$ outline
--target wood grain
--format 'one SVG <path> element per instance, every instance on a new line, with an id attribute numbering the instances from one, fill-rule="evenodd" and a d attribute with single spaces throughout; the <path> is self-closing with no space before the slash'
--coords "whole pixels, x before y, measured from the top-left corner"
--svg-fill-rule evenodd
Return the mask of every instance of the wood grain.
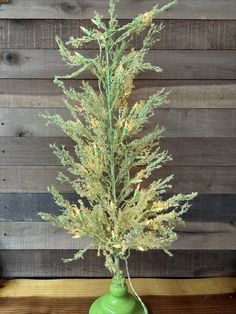
<path id="1" fill-rule="evenodd" d="M 175 166 L 236 166 L 236 142 L 234 138 L 184 138 L 181 137 L 177 138 L 162 138 L 160 144 L 162 150 L 168 150 L 173 157 L 173 160 L 168 163 L 168 165 Z M 55 143 L 59 146 L 64 145 L 73 155 L 75 143 L 71 139 L 63 137 L 29 137 L 31 136 L 16 137 L 0 136 L 0 165 L 13 166 L 51 166 L 60 165 L 58 158 L 54 155 L 52 150 L 49 146 L 49 144 Z"/>
<path id="2" fill-rule="evenodd" d="M 14 293 L 14 298 L 27 297 L 33 297 L 37 295 L 39 297 L 56 297 L 60 298 L 75 297 L 98 297 L 101 295 L 106 293 L 111 283 L 111 279 L 101 279 L 97 280 L 85 279 L 75 280 L 69 279 L 47 280 L 15 279 L 7 281 L 0 281 L 1 287 L 1 297 L 9 297 L 11 298 Z M 236 278 L 214 278 L 190 279 L 186 280 L 182 279 L 159 279 L 137 278 L 133 280 L 133 285 L 137 288 L 137 293 L 141 296 L 182 296 L 186 295 L 191 296 L 212 295 L 216 295 L 229 293 L 234 294 L 236 286 Z M 131 287 L 127 281 L 129 292 L 132 293 Z"/>
<path id="3" fill-rule="evenodd" d="M 188 277 L 235 276 L 236 254 L 235 242 L 236 200 L 235 188 L 236 184 L 236 123 L 235 87 L 236 59 L 235 53 L 236 45 L 236 0 L 179 0 L 177 6 L 155 20 L 155 24 L 164 21 L 166 28 L 160 35 L 160 41 L 155 44 L 149 56 L 149 61 L 164 68 L 163 74 L 144 73 L 135 80 L 136 89 L 130 99 L 131 104 L 154 93 L 157 88 L 165 87 L 171 91 L 169 104 L 162 107 L 153 118 L 143 134 L 159 123 L 168 129 L 161 143 L 163 149 L 168 149 L 175 159 L 171 163 L 153 176 L 153 178 L 163 177 L 174 172 L 173 193 L 201 192 L 185 216 L 186 226 L 179 226 L 178 232 L 180 236 L 173 249 L 174 256 L 170 258 L 163 251 L 132 252 L 130 262 L 131 276 Z M 38 114 L 45 110 L 67 116 L 61 97 L 62 93 L 52 82 L 53 75 L 72 71 L 61 61 L 54 38 L 56 34 L 66 40 L 71 36 L 81 36 L 81 24 L 90 28 L 94 10 L 103 12 L 106 19 L 108 0 L 54 0 L 50 1 L 0 0 L 0 194 L 0 277 L 108 277 L 109 273 L 104 269 L 104 258 L 96 258 L 96 251 L 90 250 L 82 261 L 65 264 L 60 260 L 74 255 L 75 247 L 82 246 L 63 232 L 39 220 L 38 211 L 48 211 L 55 214 L 59 212 L 46 188 L 54 183 L 57 172 L 61 168 L 48 146 L 50 142 L 65 143 L 71 150 L 73 144 L 56 128 L 44 126 L 45 122 Z M 209 292 L 228 293 L 223 295 L 208 295 L 165 298 L 160 296 L 156 299 L 146 295 L 143 300 L 151 307 L 150 313 L 194 314 L 219 313 L 231 314 L 236 312 L 234 286 L 230 286 L 226 280 L 222 286 L 216 281 L 210 285 L 200 280 L 196 291 L 193 282 L 186 286 L 163 281 L 158 284 L 139 285 L 151 288 L 157 287 L 187 291 Z M 32 307 L 37 308 L 35 313 L 79 313 L 86 313 L 94 295 L 85 300 L 77 298 L 79 288 L 71 289 L 71 283 L 64 282 L 64 291 L 74 291 L 73 297 L 66 300 L 55 296 L 56 287 L 35 288 L 26 281 L 19 291 L 14 284 L 15 292 L 30 290 L 34 296 L 30 298 L 23 294 L 13 301 L 11 292 L 0 299 L 0 313 L 33 314 Z M 138 13 L 147 11 L 157 2 L 153 0 L 128 0 L 119 2 L 118 11 L 121 26 Z M 70 187 L 56 183 L 57 187 L 72 201 L 76 202 L 78 197 Z M 81 52 L 91 56 L 97 53 L 95 45 L 89 45 Z M 91 75 L 85 72 L 81 79 L 88 79 L 95 88 L 97 83 Z M 53 293 L 50 298 L 34 298 L 41 291 Z M 133 47 L 140 48 L 143 37 L 133 39 Z M 69 80 L 68 84 L 77 89 L 82 80 Z M 3 290 L 0 286 L 0 297 Z M 160 0 L 161 4 L 168 2 Z"/>
<path id="4" fill-rule="evenodd" d="M 145 99 L 156 92 L 160 88 L 164 87 L 171 92 L 169 95 L 169 103 L 160 108 L 193 108 L 224 109 L 235 108 L 236 88 L 236 81 L 232 80 L 146 80 L 135 80 L 134 84 L 135 88 L 130 98 L 130 103 L 132 104 L 140 99 Z M 64 107 L 62 100 L 62 91 L 50 80 L 7 79 L 9 80 L 0 79 L 0 107 L 16 107 L 59 108 Z M 81 80 L 69 80 L 66 85 L 78 89 L 81 84 Z M 97 83 L 94 79 L 88 82 L 97 90 Z"/>
<path id="5" fill-rule="evenodd" d="M 56 215 L 60 214 L 60 208 L 55 203 L 50 193 L 0 193 L 0 222 L 8 221 L 11 222 L 17 221 L 28 222 L 37 222 L 42 221 L 37 212 L 46 211 L 52 214 Z M 202 221 L 209 222 L 232 222 L 236 221 L 236 194 L 229 195 L 219 194 L 205 195 L 200 194 L 192 201 L 192 205 L 187 213 L 185 213 L 183 217 L 185 221 L 196 222 Z M 74 193 L 63 193 L 64 197 L 71 202 L 76 204 L 78 200 L 79 196 Z M 164 197 L 171 197 L 169 194 Z"/>
<path id="6" fill-rule="evenodd" d="M 78 239 L 74 239 L 67 233 L 62 229 L 53 227 L 51 223 L 43 222 L 26 223 L 22 222 L 17 222 L 13 223 L 9 222 L 0 223 L 1 234 L 0 249 L 64 249 L 80 249 L 85 248 L 91 243 L 91 239 L 87 238 Z"/>
<path id="7" fill-rule="evenodd" d="M 235 295 L 235 278 L 215 278 L 211 279 L 206 279 L 178 280 L 174 279 L 170 280 L 160 279 L 134 279 L 133 283 L 149 310 L 149 314 L 154 314 L 160 311 L 167 314 L 182 313 L 204 314 L 207 312 L 211 314 L 218 313 L 222 311 L 227 314 L 234 312 L 236 308 Z M 35 313 L 35 308 L 37 308 L 37 313 L 45 313 L 49 311 L 52 313 L 78 313 L 78 308 L 81 314 L 88 313 L 89 308 L 94 299 L 107 292 L 110 284 L 110 280 L 55 280 L 42 281 L 23 280 L 1 281 L 2 295 L 0 298 L 1 311 L 4 313 Z"/>
<path id="8" fill-rule="evenodd" d="M 31 0 L 31 5 L 29 6 L 27 0 L 13 0 L 8 4 L 1 5 L 0 18 L 21 19 L 40 19 L 86 19 L 94 16 L 94 11 L 98 11 L 104 15 L 104 18 L 108 18 L 107 6 L 109 2 L 106 0 L 80 0 L 79 2 L 74 0 L 67 0 L 66 2 L 62 0 L 54 0 L 49 2 L 44 0 Z M 236 5 L 234 0 L 197 0 L 179 0 L 178 5 L 162 15 L 158 18 L 173 19 L 234 19 L 235 17 Z M 142 1 L 138 0 L 138 6 L 137 4 L 137 0 L 128 0 L 126 1 L 121 1 L 117 8 L 117 15 L 123 19 L 132 18 L 141 12 L 145 12 L 157 4 L 155 0 L 148 0 Z M 161 0 L 158 2 L 162 5 L 168 2 L 165 0 Z"/>
<path id="9" fill-rule="evenodd" d="M 236 49 L 236 20 L 177 20 L 164 20 L 165 28 L 159 35 L 160 41 L 154 44 L 153 49 L 214 49 L 218 50 L 232 49 Z M 26 20 L 18 19 L 0 20 L 0 45 L 2 49 L 57 49 L 55 38 L 57 34 L 63 41 L 67 41 L 71 36 L 76 37 L 82 36 L 82 32 L 79 26 L 83 26 L 90 29 L 94 26 L 90 20 L 48 20 L 32 19 Z M 142 34 L 134 38 L 133 44 L 135 48 L 140 48 L 144 37 Z M 92 50 L 97 48 L 95 44 L 89 44 L 85 47 Z M 120 25 L 130 22 L 130 20 L 121 20 Z M 157 25 L 161 21 L 155 21 Z"/>
<path id="10" fill-rule="evenodd" d="M 205 137 L 236 138 L 236 126 L 235 122 L 236 118 L 236 109 L 164 109 L 160 108 L 143 129 L 140 135 L 144 135 L 158 124 L 166 127 L 165 137 L 173 138 L 182 137 Z M 66 119 L 71 119 L 67 110 L 65 109 L 57 109 L 23 108 L 2 108 L 0 111 L 0 136 L 23 137 L 65 137 L 66 135 L 59 129 L 50 125 L 45 128 L 46 120 L 40 117 L 40 114 L 46 111 L 51 114 L 59 114 Z"/>
<path id="11" fill-rule="evenodd" d="M 142 298 L 147 307 L 150 314 L 157 314 L 160 312 L 167 314 L 189 314 L 189 310 L 193 314 L 205 314 L 206 312 L 210 314 L 216 314 L 220 313 L 231 314 L 235 312 L 236 308 L 236 303 L 234 299 L 234 294 L 222 294 L 224 295 L 212 296 L 204 296 L 168 297 L 152 297 L 146 296 Z M 53 314 L 63 314 L 69 311 L 70 314 L 77 314 L 79 308 L 80 314 L 87 314 L 91 305 L 95 299 L 93 298 L 65 298 L 67 299 L 59 298 L 40 298 L 34 297 L 30 298 L 24 297 L 26 298 L 19 298 L 15 299 L 9 298 L 3 298 L 0 301 L 1 308 L 3 314 L 23 314 L 27 313 L 42 314 L 48 313 L 48 311 Z M 37 308 L 37 312 L 33 312 L 35 308 Z"/>
<path id="12" fill-rule="evenodd" d="M 235 194 L 236 174 L 236 167 L 176 167 L 166 166 L 153 176 L 150 180 L 165 177 L 171 174 L 176 174 L 172 183 L 173 186 L 171 192 L 176 193 L 189 193 L 193 191 L 196 191 L 201 194 Z M 0 166 L 0 191 L 3 193 L 10 193 L 15 192 L 19 193 L 36 192 L 40 193 L 47 191 L 47 186 L 54 185 L 62 192 L 67 193 L 74 192 L 71 187 L 65 184 L 61 184 L 54 179 L 56 177 L 59 170 L 64 170 L 60 167 L 56 166 Z"/>
<path id="13" fill-rule="evenodd" d="M 1 233 L 0 240 L 0 249 L 18 250 L 39 249 L 84 249 L 91 243 L 91 239 L 86 237 L 79 239 L 70 238 L 72 237 L 62 229 L 56 228 L 51 225 L 51 223 L 43 222 L 0 222 Z M 184 226 L 179 225 L 175 229 L 179 236 L 172 246 L 172 250 L 235 250 L 236 248 L 235 238 L 236 234 L 236 223 L 208 222 L 187 222 Z"/>
<path id="14" fill-rule="evenodd" d="M 45 127 L 46 120 L 40 117 L 43 112 L 47 111 L 53 114 L 57 113 L 62 115 L 66 119 L 70 119 L 69 113 L 64 109 L 54 109 L 46 110 L 30 108 L 25 109 L 7 109 L 3 108 L 0 112 L 0 136 L 28 137 L 57 136 L 66 136 L 63 132 L 55 127 L 51 126 Z"/>
<path id="15" fill-rule="evenodd" d="M 230 137 L 225 139 L 221 138 L 189 138 L 185 138 L 179 137 L 177 138 L 163 138 L 160 142 L 162 149 L 167 149 L 174 159 L 167 165 L 176 166 L 222 166 L 226 167 L 231 166 L 235 166 L 236 160 L 236 141 Z"/>
<path id="16" fill-rule="evenodd" d="M 180 277 L 184 278 L 222 276 L 236 276 L 235 264 L 236 262 L 236 250 L 232 251 L 220 250 L 216 251 L 212 250 L 184 250 L 174 251 L 173 257 L 170 257 L 162 251 L 156 250 L 155 251 L 141 252 L 132 251 L 129 261 L 129 268 L 132 277 L 154 277 L 173 278 Z M 86 253 L 84 259 L 75 262 L 67 263 L 63 263 L 61 259 L 73 256 L 76 251 L 72 250 L 0 250 L 0 268 L 1 277 L 5 278 L 16 277 L 29 277 L 27 278 L 38 277 L 44 278 L 53 277 L 57 278 L 64 277 L 68 277 L 72 278 L 79 277 L 110 277 L 109 273 L 104 266 L 104 257 L 97 257 L 96 251 L 90 250 Z M 125 269 L 123 263 L 121 268 Z"/>
<path id="17" fill-rule="evenodd" d="M 235 79 L 236 61 L 235 52 L 231 50 L 171 50 L 151 50 L 147 58 L 153 65 L 157 65 L 164 69 L 164 72 L 160 74 L 153 72 L 145 72 L 138 76 L 139 78 L 146 79 L 221 79 Z M 42 79 L 52 78 L 56 75 L 69 73 L 73 70 L 65 66 L 57 50 L 22 50 L 6 49 L 1 51 L 0 56 L 0 78 L 44 78 Z M 95 57 L 96 51 L 90 50 L 80 52 L 87 57 Z M 89 73 L 85 72 L 79 77 L 82 79 L 88 79 L 95 78 Z"/>
<path id="18" fill-rule="evenodd" d="M 160 171 L 159 175 L 162 177 L 172 173 L 174 174 L 173 187 L 173 193 L 179 192 L 188 193 L 195 191 L 201 194 L 234 194 L 235 190 L 236 178 L 234 174 L 234 167 L 174 167 L 166 166 Z M 158 177 L 158 173 L 156 176 Z"/>

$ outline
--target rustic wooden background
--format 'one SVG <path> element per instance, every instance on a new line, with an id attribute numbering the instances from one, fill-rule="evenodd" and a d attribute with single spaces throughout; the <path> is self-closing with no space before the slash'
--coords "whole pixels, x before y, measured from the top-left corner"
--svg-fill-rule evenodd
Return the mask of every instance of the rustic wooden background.
<path id="1" fill-rule="evenodd" d="M 180 239 L 174 245 L 172 258 L 159 251 L 132 255 L 130 265 L 132 276 L 190 277 L 221 276 L 229 276 L 236 275 L 236 109 L 235 101 L 236 47 L 236 0 L 179 0 L 178 6 L 164 15 L 166 28 L 161 35 L 161 40 L 150 53 L 150 60 L 164 68 L 164 74 L 144 74 L 137 79 L 135 92 L 132 99 L 147 96 L 161 86 L 171 88 L 170 104 L 159 110 L 154 122 L 159 122 L 167 127 L 166 137 L 163 141 L 163 147 L 168 148 L 174 159 L 160 174 L 175 173 L 173 192 L 183 192 L 198 191 L 199 195 L 186 217 L 186 228 L 179 228 Z M 0 192 L 0 275 L 4 277 L 99 277 L 108 275 L 103 266 L 103 258 L 96 258 L 94 251 L 90 251 L 84 260 L 78 263 L 63 264 L 60 258 L 71 256 L 83 243 L 71 239 L 62 231 L 54 228 L 49 224 L 41 221 L 36 212 L 46 210 L 54 213 L 58 211 L 47 191 L 47 186 L 54 182 L 55 173 L 60 168 L 56 159 L 49 148 L 48 143 L 59 142 L 70 146 L 71 142 L 56 129 L 44 126 L 45 121 L 39 118 L 39 113 L 45 110 L 66 114 L 60 99 L 61 91 L 51 83 L 53 76 L 68 71 L 59 56 L 54 38 L 57 33 L 63 39 L 80 35 L 80 25 L 88 26 L 94 10 L 101 11 L 107 19 L 106 7 L 108 0 L 50 0 L 0 0 L 0 11 Z M 121 0 L 118 11 L 121 23 L 126 22 L 136 14 L 150 9 L 157 2 L 150 0 Z M 77 198 L 69 188 L 65 186 L 60 188 L 71 199 Z M 79 82 L 74 80 L 70 82 L 72 86 L 78 86 Z M 86 54 L 95 53 L 92 45 Z M 89 79 L 94 83 L 91 77 L 86 74 L 82 77 Z M 135 43 L 137 47 L 141 44 L 138 38 Z"/>

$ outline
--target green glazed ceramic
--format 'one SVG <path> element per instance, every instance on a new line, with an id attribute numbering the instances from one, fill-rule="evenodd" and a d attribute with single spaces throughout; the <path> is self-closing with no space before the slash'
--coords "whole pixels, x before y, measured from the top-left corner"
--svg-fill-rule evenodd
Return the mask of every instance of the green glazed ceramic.
<path id="1" fill-rule="evenodd" d="M 113 277 L 111 285 L 109 291 L 106 295 L 102 296 L 96 300 L 92 305 L 90 309 L 89 314 L 146 314 L 144 309 L 142 305 L 137 298 L 128 292 L 127 286 L 123 277 Z"/>

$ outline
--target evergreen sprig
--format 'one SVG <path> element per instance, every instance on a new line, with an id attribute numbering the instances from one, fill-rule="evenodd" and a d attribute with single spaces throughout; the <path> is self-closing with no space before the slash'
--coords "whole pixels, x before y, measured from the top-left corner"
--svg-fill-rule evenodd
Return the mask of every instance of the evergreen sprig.
<path id="1" fill-rule="evenodd" d="M 160 151 L 160 141 L 164 128 L 157 126 L 147 134 L 145 127 L 159 106 L 167 103 L 168 94 L 163 88 L 145 100 L 140 100 L 130 106 L 129 97 L 134 87 L 134 78 L 141 72 L 148 70 L 160 72 L 160 68 L 147 62 L 146 57 L 151 47 L 158 39 L 158 34 L 163 28 L 163 23 L 157 26 L 153 21 L 158 15 L 175 5 L 174 1 L 162 7 L 156 6 L 148 12 L 139 15 L 126 25 L 120 26 L 115 14 L 115 7 L 119 0 L 110 0 L 109 10 L 110 16 L 109 23 L 105 23 L 102 16 L 96 13 L 92 21 L 95 27 L 91 29 L 81 28 L 84 35 L 80 38 L 72 38 L 65 44 L 56 37 L 62 59 L 71 67 L 76 68 L 73 73 L 63 76 L 56 76 L 54 81 L 62 90 L 65 96 L 64 104 L 71 114 L 71 119 L 66 120 L 58 114 L 52 115 L 46 113 L 42 115 L 49 123 L 58 127 L 74 141 L 74 153 L 70 152 L 63 146 L 51 145 L 53 151 L 69 174 L 59 172 L 57 180 L 69 183 L 78 195 L 78 203 L 72 204 L 67 200 L 53 186 L 49 189 L 53 196 L 56 204 L 62 208 L 62 213 L 57 216 L 45 213 L 39 213 L 43 219 L 65 229 L 76 238 L 87 236 L 93 238 L 93 247 L 98 248 L 98 254 L 102 253 L 106 259 L 106 267 L 115 274 L 122 273 L 116 260 L 127 258 L 131 249 L 142 251 L 153 249 L 162 249 L 171 256 L 170 247 L 177 237 L 174 227 L 183 221 L 182 216 L 188 209 L 196 193 L 185 195 L 179 194 L 165 199 L 165 192 L 171 187 L 170 183 L 172 176 L 154 181 L 153 173 L 171 159 L 167 151 Z M 98 89 L 94 89 L 88 82 L 84 82 L 78 91 L 65 85 L 64 80 L 78 77 L 85 71 L 91 73 L 97 79 Z M 90 58 L 81 53 L 80 49 L 92 42 L 97 45 L 98 54 Z M 133 38 L 144 31 L 147 31 L 141 49 L 137 50 L 132 47 Z M 87 249 L 84 249 L 75 254 L 69 261 L 82 258 Z"/>

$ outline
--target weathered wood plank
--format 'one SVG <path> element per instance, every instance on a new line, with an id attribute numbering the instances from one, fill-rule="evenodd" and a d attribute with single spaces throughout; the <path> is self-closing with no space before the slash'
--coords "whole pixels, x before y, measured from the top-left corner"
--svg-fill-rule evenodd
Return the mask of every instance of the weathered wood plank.
<path id="1" fill-rule="evenodd" d="M 53 227 L 50 223 L 44 222 L 3 222 L 0 225 L 1 234 L 0 249 L 63 249 L 81 249 L 86 247 L 93 241 L 89 238 L 85 237 L 79 240 L 74 239 L 67 233 L 62 229 Z"/>
<path id="2" fill-rule="evenodd" d="M 53 167 L 55 166 L 47 167 L 34 167 L 36 166 L 30 167 L 7 167 L 3 166 L 1 170 L 0 187 L 0 192 L 17 192 L 21 193 L 30 192 L 47 192 L 47 186 L 54 184 L 59 188 L 61 192 L 73 192 L 70 187 L 65 185 L 66 184 L 61 185 L 54 180 L 57 175 L 58 171 L 61 167 Z"/>
<path id="3" fill-rule="evenodd" d="M 154 127 L 158 124 L 163 125 L 167 128 L 165 135 L 167 137 L 236 137 L 236 127 L 235 120 L 236 110 L 232 109 L 223 110 L 209 109 L 158 109 L 155 114 L 150 121 L 150 125 L 148 125 L 144 128 L 143 133 L 144 133 L 149 129 L 151 125 Z"/>
<path id="4" fill-rule="evenodd" d="M 154 128 L 158 123 L 166 127 L 165 137 L 175 138 L 180 137 L 224 137 L 235 138 L 236 136 L 236 126 L 235 122 L 236 118 L 236 109 L 165 109 L 159 108 L 146 127 L 142 130 L 142 135 Z M 40 117 L 40 113 L 45 112 L 43 109 L 35 108 L 15 108 L 13 109 L 5 108 L 0 109 L 0 136 L 25 137 L 65 137 L 66 135 L 59 129 L 51 125 L 46 127 L 45 126 L 46 120 Z M 72 119 L 66 109 L 45 109 L 51 114 L 58 113 L 66 119 Z"/>
<path id="5" fill-rule="evenodd" d="M 22 109 L 23 108 L 17 109 L 11 109 L 3 108 L 0 112 L 0 136 L 8 136 L 23 137 L 28 136 L 32 137 L 36 136 L 65 136 L 65 134 L 60 130 L 56 128 L 51 126 L 45 127 L 46 120 L 40 117 L 41 112 L 42 114 L 46 110 L 32 108 Z M 70 119 L 69 113 L 64 109 L 51 109 L 47 112 L 61 114 L 66 119 Z"/>
<path id="6" fill-rule="evenodd" d="M 214 221 L 229 222 L 236 221 L 236 194 L 228 195 L 203 195 L 199 194 L 192 202 L 192 205 L 188 211 L 184 216 L 184 220 L 189 221 Z"/>
<path id="7" fill-rule="evenodd" d="M 146 72 L 142 73 L 138 78 L 147 79 L 235 79 L 236 65 L 236 59 L 235 52 L 231 50 L 202 50 L 198 51 L 194 50 L 151 50 L 146 60 L 164 69 L 164 73 Z M 54 75 L 70 73 L 73 69 L 69 69 L 61 59 L 57 50 L 3 50 L 0 54 L 0 78 L 52 78 Z M 93 57 L 96 55 L 96 51 L 90 50 L 80 52 L 86 56 Z M 79 77 L 85 79 L 94 78 L 90 73 L 85 72 Z"/>
<path id="8" fill-rule="evenodd" d="M 54 0 L 49 2 L 44 0 L 31 0 L 31 5 L 29 6 L 27 0 L 23 0 L 17 1 L 13 0 L 8 4 L 1 4 L 0 18 L 23 19 L 40 19 L 85 19 L 93 17 L 95 11 L 101 12 L 105 19 L 109 17 L 107 12 L 108 0 L 80 0 L 79 2 L 74 0 L 67 0 L 67 2 L 60 0 Z M 216 1 L 212 0 L 179 0 L 178 5 L 162 15 L 160 15 L 160 18 L 171 19 L 234 19 L 235 17 L 236 5 L 234 0 L 220 0 Z M 117 8 L 117 15 L 123 19 L 132 18 L 141 12 L 144 12 L 156 5 L 156 0 L 151 0 L 139 1 L 137 6 L 137 0 L 129 0 L 125 1 L 121 1 Z M 162 5 L 168 2 L 165 0 L 161 0 L 158 2 Z"/>
<path id="9" fill-rule="evenodd" d="M 160 41 L 155 44 L 152 49 L 218 49 L 222 50 L 229 49 L 236 49 L 236 21 L 232 20 L 185 20 L 164 20 L 165 28 L 159 35 Z M 55 41 L 55 35 L 58 35 L 63 41 L 67 41 L 70 36 L 77 37 L 83 36 L 80 26 L 91 28 L 94 26 L 90 20 L 37 20 L 33 19 L 27 20 L 11 19 L 9 20 L 0 20 L 0 45 L 2 49 L 54 49 L 58 47 Z M 140 48 L 142 44 L 143 35 L 139 35 L 134 39 L 133 44 L 136 48 Z M 85 48 L 92 49 L 98 48 L 95 44 L 88 44 Z M 121 20 L 120 25 L 130 22 L 125 20 Z M 155 22 L 159 24 L 160 20 Z"/>
<path id="10" fill-rule="evenodd" d="M 53 227 L 50 223 L 44 222 L 0 222 L 0 228 L 1 232 L 0 239 L 0 249 L 19 250 L 23 250 L 27 249 L 31 250 L 46 249 L 82 249 L 87 247 L 91 242 L 91 238 L 83 237 L 85 238 L 77 239 L 71 238 L 71 236 L 62 229 Z M 236 250 L 236 244 L 235 240 L 236 232 L 236 223 L 210 222 L 186 222 L 184 226 L 180 225 L 175 228 L 179 236 L 179 238 L 173 243 L 172 250 Z"/>
<path id="11" fill-rule="evenodd" d="M 234 138 L 209 138 L 163 138 L 160 143 L 162 149 L 167 149 L 172 156 L 173 160 L 167 165 L 176 166 L 225 166 L 223 167 L 231 166 L 235 166 L 236 160 L 236 142 Z"/>
<path id="12" fill-rule="evenodd" d="M 173 188 L 173 193 L 179 192 L 188 193 L 195 191 L 201 194 L 235 194 L 236 175 L 234 173 L 235 168 L 229 167 L 171 167 L 167 166 L 159 171 L 161 177 L 165 177 L 165 176 L 174 173 Z"/>
<path id="13" fill-rule="evenodd" d="M 164 87 L 172 92 L 169 95 L 169 104 L 161 106 L 164 108 L 219 108 L 217 109 L 235 108 L 236 90 L 236 81 L 226 80 L 151 80 L 134 80 L 135 88 L 130 98 L 130 102 L 131 104 L 140 99 L 144 99 L 156 92 L 158 88 Z M 9 80 L 0 79 L 0 107 L 28 107 L 57 108 L 64 107 L 62 100 L 62 91 L 50 80 L 35 80 L 7 79 Z M 69 80 L 67 85 L 79 90 L 81 84 L 81 80 Z M 94 80 L 90 80 L 90 84 L 97 90 L 97 82 Z"/>
<path id="14" fill-rule="evenodd" d="M 75 151 L 73 147 L 75 145 L 73 141 L 68 138 L 62 137 L 45 138 L 39 137 L 0 137 L 0 165 L 38 165 L 36 166 L 45 165 L 59 165 L 59 159 L 54 155 L 52 150 L 49 146 L 49 144 L 55 143 L 58 145 L 65 145 L 67 149 L 71 152 Z"/>
<path id="15" fill-rule="evenodd" d="M 1 287 L 1 298 L 10 298 L 33 297 L 37 294 L 37 297 L 55 297 L 59 298 L 78 297 L 98 297 L 108 291 L 110 284 L 110 279 L 102 279 L 98 280 L 84 279 L 76 280 L 66 279 L 48 280 L 16 279 L 5 281 L 0 281 Z M 139 295 L 142 296 L 183 296 L 216 295 L 229 293 L 233 294 L 235 292 L 236 284 L 236 278 L 209 278 L 188 280 L 176 279 L 171 279 L 167 280 L 163 279 L 134 278 L 133 283 L 136 288 Z M 128 281 L 127 283 L 129 291 L 132 292 L 132 291 Z"/>
<path id="16" fill-rule="evenodd" d="M 236 167 L 177 167 L 165 166 L 164 168 L 159 170 L 157 174 L 152 177 L 156 179 L 164 177 L 171 174 L 176 174 L 173 183 L 172 193 L 188 193 L 193 191 L 197 191 L 201 194 L 235 194 L 236 174 Z M 0 166 L 0 192 L 5 193 L 10 193 L 14 192 L 18 193 L 35 192 L 39 193 L 47 191 L 47 186 L 54 184 L 61 192 L 68 193 L 74 192 L 71 187 L 65 184 L 61 184 L 55 180 L 58 171 L 63 169 L 57 166 Z"/>
<path id="17" fill-rule="evenodd" d="M 168 165 L 177 166 L 236 166 L 236 142 L 234 138 L 196 138 L 162 138 L 160 143 L 162 150 L 168 150 L 173 157 L 173 160 L 168 163 Z M 58 145 L 65 145 L 68 150 L 73 153 L 75 144 L 71 139 L 63 137 L 54 137 L 50 138 L 38 137 L 12 137 L 0 137 L 0 165 L 16 166 L 38 166 L 59 165 L 60 163 L 57 157 L 54 155 L 52 150 L 48 145 L 54 143 Z"/>
<path id="18" fill-rule="evenodd" d="M 37 222 L 42 221 L 37 212 L 44 211 L 56 215 L 60 214 L 60 209 L 53 200 L 51 194 L 47 193 L 0 193 L 0 222 L 9 221 L 14 221 Z M 184 216 L 184 221 L 200 221 L 223 222 L 229 222 L 236 221 L 236 194 L 228 195 L 200 195 L 192 201 L 192 205 L 188 212 Z M 67 193 L 63 196 L 71 202 L 76 204 L 79 197 L 78 195 L 71 193 Z"/>
<path id="19" fill-rule="evenodd" d="M 170 257 L 162 251 L 150 251 L 142 253 L 133 251 L 129 260 L 129 264 L 130 272 L 132 277 L 173 277 L 171 278 L 180 277 L 184 278 L 201 277 L 224 276 L 236 276 L 236 271 L 235 267 L 236 259 L 236 251 L 228 251 L 224 250 L 216 251 L 199 250 L 175 251 L 173 256 Z M 85 259 L 74 262 L 68 263 L 63 263 L 60 259 L 71 257 L 76 252 L 73 250 L 0 250 L 1 270 L 1 277 L 5 278 L 16 277 L 56 277 L 110 277 L 110 275 L 104 266 L 104 258 L 96 256 L 96 251 L 90 250 L 85 254 Z"/>
<path id="20" fill-rule="evenodd" d="M 143 296 L 142 299 L 148 309 L 149 313 L 157 313 L 159 312 L 167 314 L 189 314 L 190 312 L 193 314 L 206 314 L 206 310 L 208 314 L 216 314 L 220 313 L 231 314 L 236 312 L 236 304 L 233 293 L 229 294 L 214 295 L 184 296 Z M 15 298 L 9 297 L 0 299 L 0 303 L 2 314 L 19 314 L 32 313 L 36 307 L 41 314 L 50 311 L 50 313 L 64 314 L 65 312 L 69 312 L 71 314 L 77 314 L 79 308 L 80 314 L 87 314 L 92 304 L 96 298 L 92 297 L 87 297 L 81 298 L 77 296 L 73 298 L 69 297 L 64 298 L 50 297 L 37 297 L 27 297 Z"/>
<path id="21" fill-rule="evenodd" d="M 52 214 L 56 215 L 60 214 L 60 208 L 54 203 L 51 193 L 0 193 L 0 221 L 20 221 L 37 222 L 42 221 L 38 214 L 38 212 L 46 211 Z M 64 194 L 64 197 L 73 203 L 77 203 L 79 196 L 72 193 Z"/>

